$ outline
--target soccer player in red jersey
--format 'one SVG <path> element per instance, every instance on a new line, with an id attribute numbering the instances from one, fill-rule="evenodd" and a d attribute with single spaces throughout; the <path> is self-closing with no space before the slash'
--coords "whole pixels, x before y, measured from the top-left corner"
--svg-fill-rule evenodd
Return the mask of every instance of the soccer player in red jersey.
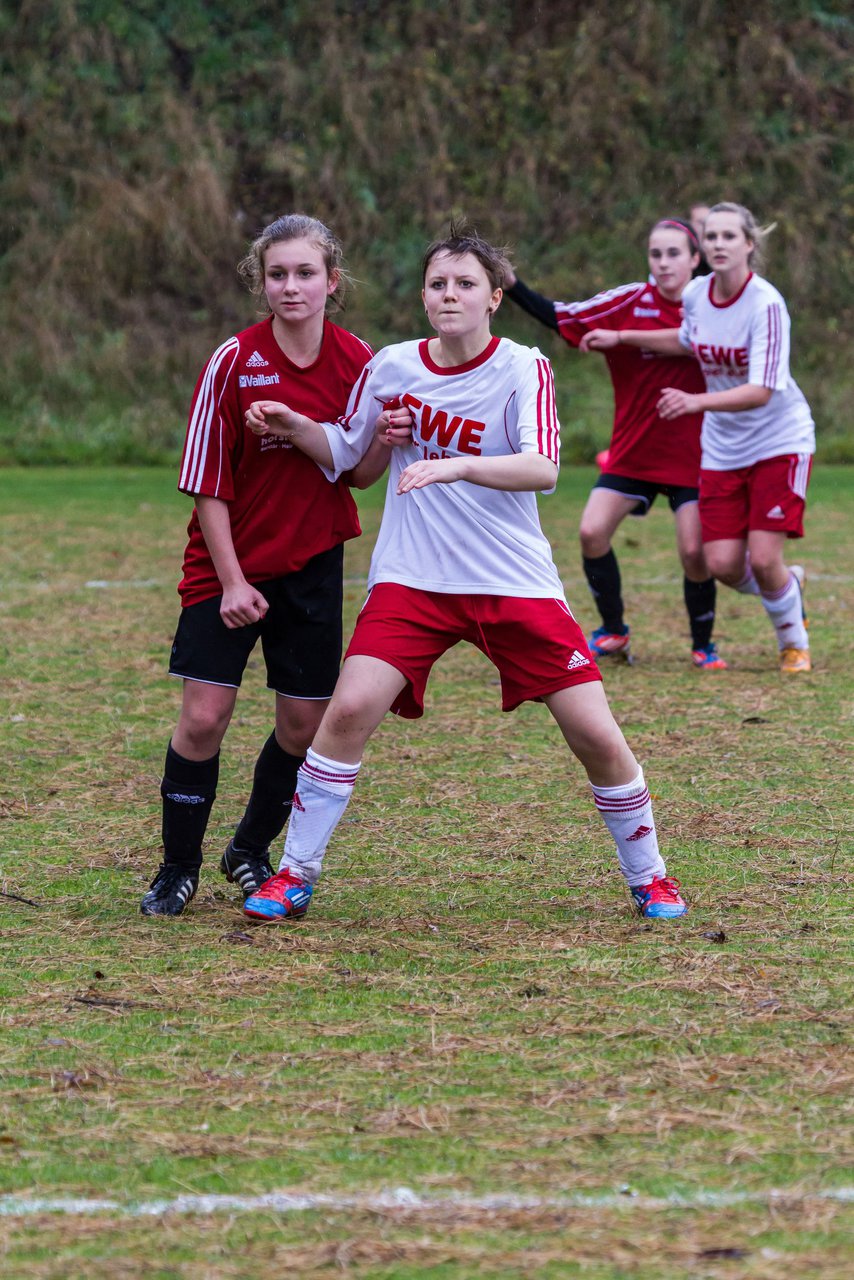
<path id="1" fill-rule="evenodd" d="M 601 617 L 601 624 L 592 634 L 589 647 L 596 658 L 620 656 L 630 660 L 630 628 L 625 622 L 619 565 L 611 543 L 616 530 L 628 515 L 644 517 L 659 493 L 666 494 L 675 519 L 677 547 L 683 569 L 683 594 L 690 624 L 693 664 L 704 671 L 726 668 L 712 640 L 716 598 L 715 584 L 703 557 L 698 508 L 700 413 L 684 415 L 674 422 L 663 420 L 656 407 L 663 386 L 676 385 L 696 393 L 704 385 L 696 362 L 681 354 L 659 360 L 638 349 L 614 347 L 604 351 L 614 389 L 615 417 L 606 460 L 581 516 L 580 535 L 584 572 Z M 692 225 L 677 219 L 663 219 L 653 226 L 648 240 L 648 261 L 653 280 L 619 286 L 577 303 L 555 302 L 533 291 L 512 273 L 506 290 L 512 299 L 574 346 L 587 351 L 586 337 L 593 329 L 616 330 L 629 326 L 646 330 L 669 329 L 681 321 L 680 298 L 692 275 L 702 270 L 702 254 Z"/>
<path id="2" fill-rule="evenodd" d="M 327 309 L 340 296 L 345 280 L 340 243 L 324 224 L 302 214 L 277 218 L 255 241 L 239 269 L 254 293 L 266 300 L 270 316 L 222 343 L 207 361 L 194 391 L 178 488 L 195 499 L 179 590 L 183 604 L 168 670 L 184 682 L 180 716 L 168 748 L 161 788 L 164 859 L 140 907 L 145 915 L 179 915 L 197 890 L 205 831 L 217 788 L 220 746 L 230 722 L 245 665 L 256 642 L 261 641 L 270 688 L 275 692 L 275 728 L 259 754 L 247 808 L 221 860 L 221 871 L 248 895 L 272 875 L 267 849 L 287 822 L 299 767 L 335 685 L 340 661 L 343 542 L 360 533 L 355 505 L 345 478 L 330 482 L 314 462 L 282 440 L 258 437 L 246 427 L 245 412 L 259 395 L 278 394 L 316 418 L 337 417 L 346 406 L 350 388 L 372 356 L 371 347 L 327 318 Z M 378 440 L 361 473 L 367 482 L 386 464 L 388 449 Z"/>
<path id="3" fill-rule="evenodd" d="M 634 324 L 617 334 L 601 332 L 587 339 L 596 349 L 610 349 L 614 341 L 668 356 L 680 350 L 693 352 L 703 373 L 705 389 L 697 394 L 675 384 L 664 387 L 657 409 L 669 423 L 703 411 L 700 517 L 706 559 L 716 579 L 745 594 L 759 595 L 777 636 L 780 671 L 786 675 L 810 672 L 811 662 L 802 591 L 804 576 L 802 566 L 785 564 L 786 539 L 802 537 L 806 494 L 815 446 L 815 429 L 809 406 L 789 370 L 790 320 L 784 299 L 772 285 L 755 272 L 764 235 L 750 211 L 737 203 L 723 202 L 710 208 L 704 227 L 704 246 L 713 271 L 709 279 L 693 281 L 684 291 L 682 325 L 651 336 Z"/>
<path id="4" fill-rule="evenodd" d="M 558 475 L 559 432 L 551 367 L 540 352 L 491 335 L 490 321 L 501 300 L 506 258 L 469 228 L 452 226 L 450 236 L 429 246 L 423 264 L 423 300 L 435 337 L 388 346 L 372 359 L 355 387 L 342 422 L 321 424 L 268 397 L 251 406 L 247 420 L 261 438 L 284 438 L 313 456 L 332 478 L 353 466 L 371 445 L 379 406 L 379 431 L 411 425 L 411 440 L 392 453 L 385 509 L 371 564 L 368 599 L 359 617 L 333 698 L 301 768 L 280 871 L 243 905 L 248 916 L 270 920 L 303 915 L 308 908 L 327 844 L 349 801 L 367 741 L 389 710 L 411 719 L 422 716 L 426 681 L 436 659 L 462 639 L 476 645 L 500 671 L 503 709 L 510 711 L 525 701 L 543 701 L 587 773 L 596 804 L 616 844 L 620 866 L 638 909 L 647 917 L 676 918 L 688 910 L 659 853 L 650 798 L 642 772 L 609 709 L 599 672 L 567 603 L 537 511 L 536 491 L 553 491 Z"/>

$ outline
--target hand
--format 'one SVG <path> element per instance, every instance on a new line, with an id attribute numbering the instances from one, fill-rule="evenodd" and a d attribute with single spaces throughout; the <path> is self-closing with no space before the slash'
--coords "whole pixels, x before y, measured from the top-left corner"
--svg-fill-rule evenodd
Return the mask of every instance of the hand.
<path id="1" fill-rule="evenodd" d="M 593 351 L 603 351 L 612 349 L 620 344 L 619 332 L 605 329 L 593 329 L 584 335 L 579 345 L 579 351 L 586 353 Z"/>
<path id="2" fill-rule="evenodd" d="M 517 282 L 517 276 L 512 266 L 508 265 L 508 269 L 505 273 L 504 286 L 505 289 L 511 289 Z"/>
<path id="3" fill-rule="evenodd" d="M 410 444 L 412 440 L 412 427 L 414 423 L 414 417 L 408 406 L 400 406 L 399 401 L 394 401 L 386 406 L 376 420 L 376 433 L 379 439 L 386 445 L 390 447 L 400 447 Z"/>
<path id="4" fill-rule="evenodd" d="M 219 614 L 227 628 L 234 629 L 257 622 L 264 618 L 268 610 L 268 602 L 256 588 L 245 581 L 239 584 L 224 590 Z"/>
<path id="5" fill-rule="evenodd" d="M 662 419 L 670 420 L 684 415 L 701 413 L 700 397 L 674 388 L 665 388 L 662 392 L 657 405 L 657 412 Z"/>
<path id="6" fill-rule="evenodd" d="M 284 404 L 270 401 L 258 401 L 251 404 L 245 415 L 246 425 L 257 436 L 274 436 L 288 440 L 301 421 L 301 416 Z"/>
<path id="7" fill-rule="evenodd" d="M 398 481 L 397 494 L 401 495 L 414 489 L 419 489 L 434 483 L 450 483 L 464 478 L 464 460 L 460 458 L 445 458 L 433 460 L 422 460 L 412 463 L 403 470 Z"/>

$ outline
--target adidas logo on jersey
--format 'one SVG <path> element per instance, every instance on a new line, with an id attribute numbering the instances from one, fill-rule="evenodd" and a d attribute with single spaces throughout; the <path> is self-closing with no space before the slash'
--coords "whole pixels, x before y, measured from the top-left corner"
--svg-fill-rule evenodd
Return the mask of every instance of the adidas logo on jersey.
<path id="1" fill-rule="evenodd" d="M 255 368 L 268 367 L 269 363 L 256 349 L 246 362 L 246 368 Z"/>
<path id="2" fill-rule="evenodd" d="M 590 660 L 582 654 L 576 649 L 567 664 L 567 669 L 571 670 L 590 665 Z"/>
<path id="3" fill-rule="evenodd" d="M 773 519 L 785 519 L 785 514 L 779 505 L 776 505 L 766 513 L 766 518 Z"/>
<path id="4" fill-rule="evenodd" d="M 654 301 L 653 293 L 647 291 L 642 295 L 640 299 L 641 303 L 650 303 Z"/>

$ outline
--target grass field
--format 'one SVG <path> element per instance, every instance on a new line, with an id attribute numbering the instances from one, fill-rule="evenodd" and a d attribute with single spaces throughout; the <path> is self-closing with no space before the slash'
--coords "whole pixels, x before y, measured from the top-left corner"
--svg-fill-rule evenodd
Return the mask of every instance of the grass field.
<path id="1" fill-rule="evenodd" d="M 377 735 L 308 919 L 292 926 L 251 927 L 215 863 L 241 811 L 254 758 L 271 722 L 260 657 L 250 670 L 226 746 L 200 894 L 180 920 L 143 920 L 137 906 L 159 858 L 159 777 L 180 689 L 163 674 L 178 606 L 174 588 L 189 507 L 168 470 L 0 470 L 3 754 L 2 1002 L 0 1154 L 0 1273 L 11 1278 L 322 1276 L 464 1278 L 833 1278 L 851 1274 L 851 1192 L 850 911 L 854 570 L 842 547 L 854 516 L 854 468 L 822 468 L 814 476 L 804 545 L 815 673 L 785 683 L 776 671 L 771 630 L 756 601 L 721 592 L 717 638 L 733 669 L 706 675 L 691 670 L 670 514 L 662 509 L 620 531 L 618 542 L 638 662 L 605 672 L 611 702 L 647 772 L 663 846 L 693 908 L 682 925 L 646 923 L 633 915 L 581 770 L 570 763 L 542 706 L 502 716 L 493 669 L 476 651 L 457 649 L 437 666 L 422 723 L 387 721 Z M 567 468 L 542 514 L 577 614 L 591 626 L 591 605 L 579 571 L 575 529 L 592 470 Z M 364 537 L 348 549 L 347 625 L 360 604 L 381 495 L 363 494 Z"/>

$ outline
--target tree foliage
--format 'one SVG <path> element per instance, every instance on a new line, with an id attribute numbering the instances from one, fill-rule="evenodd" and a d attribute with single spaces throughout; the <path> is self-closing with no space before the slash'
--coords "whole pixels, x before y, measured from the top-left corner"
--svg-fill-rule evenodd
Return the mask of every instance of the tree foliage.
<path id="1" fill-rule="evenodd" d="M 616 0 L 612 3 L 531 4 L 518 0 L 440 5 L 424 0 L 243 0 L 25 0 L 2 11 L 2 70 L 7 90 L 0 114 L 5 162 L 0 188 L 0 277 L 5 338 L 0 365 L 10 402 L 41 384 L 41 410 L 82 412 L 96 400 L 133 404 L 156 389 L 165 407 L 183 400 L 210 345 L 253 318 L 253 303 L 241 291 L 234 268 L 248 240 L 272 217 L 294 207 L 318 214 L 340 233 L 361 282 L 349 321 L 377 343 L 420 329 L 417 266 L 422 245 L 456 212 L 465 212 L 489 235 L 510 244 L 527 277 L 555 296 L 579 297 L 642 272 L 645 229 L 660 214 L 684 212 L 692 200 L 738 199 L 776 227 L 768 269 L 795 316 L 799 369 L 820 417 L 837 421 L 835 367 L 849 309 L 851 170 L 845 139 L 850 122 L 852 21 L 845 3 Z"/>

